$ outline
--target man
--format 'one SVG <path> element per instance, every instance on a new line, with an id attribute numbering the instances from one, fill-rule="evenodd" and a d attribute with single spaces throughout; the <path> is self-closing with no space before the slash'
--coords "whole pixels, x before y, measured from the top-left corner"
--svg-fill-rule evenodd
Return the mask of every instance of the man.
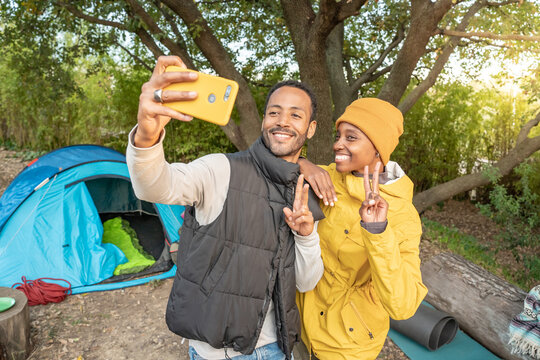
<path id="1" fill-rule="evenodd" d="M 195 80 L 190 73 L 164 72 L 168 65 L 185 66 L 178 57 L 159 57 L 151 79 L 142 86 L 137 126 L 131 133 L 126 157 L 135 192 L 140 199 L 162 203 L 187 205 L 178 252 L 177 271 L 166 312 L 167 324 L 172 331 L 190 340 L 190 359 L 220 359 L 252 354 L 248 359 L 290 359 L 293 345 L 300 339 L 300 322 L 295 300 L 296 289 L 302 292 L 312 290 L 324 272 L 315 221 L 323 217 L 315 197 L 308 199 L 308 184 L 304 185 L 296 163 L 305 140 L 313 136 L 316 126 L 314 119 L 316 105 L 314 97 L 305 86 L 297 82 L 283 82 L 272 88 L 267 99 L 262 126 L 262 136 L 248 150 L 233 154 L 211 154 L 187 164 L 168 164 L 164 159 L 162 141 L 165 134 L 164 128 L 171 118 L 187 121 L 192 119 L 165 106 L 163 102 L 195 99 L 196 93 L 161 90 L 172 83 Z"/>

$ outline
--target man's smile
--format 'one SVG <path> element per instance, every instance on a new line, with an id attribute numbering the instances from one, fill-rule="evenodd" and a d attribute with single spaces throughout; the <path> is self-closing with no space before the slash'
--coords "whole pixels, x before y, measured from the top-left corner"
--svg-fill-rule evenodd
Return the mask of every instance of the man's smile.
<path id="1" fill-rule="evenodd" d="M 289 140 L 297 135 L 293 132 L 289 130 L 281 129 L 272 129 L 268 132 L 278 141 L 283 140 Z"/>

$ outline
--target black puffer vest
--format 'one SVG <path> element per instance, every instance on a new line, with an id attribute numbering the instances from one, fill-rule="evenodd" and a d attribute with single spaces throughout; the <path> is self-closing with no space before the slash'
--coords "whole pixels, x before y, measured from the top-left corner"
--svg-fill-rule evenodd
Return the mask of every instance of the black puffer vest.
<path id="1" fill-rule="evenodd" d="M 254 351 L 270 301 L 274 301 L 278 344 L 289 360 L 294 343 L 300 340 L 300 323 L 298 310 L 295 303 L 295 250 L 294 237 L 284 219 L 283 210 L 286 206 L 292 208 L 295 187 L 299 172 L 298 165 L 277 158 L 270 152 L 259 138 L 247 151 L 227 155 L 231 168 L 231 175 L 228 193 L 221 214 L 210 224 L 201 227 L 196 220 L 194 207 L 186 208 L 178 252 L 177 270 L 167 307 L 166 320 L 170 330 L 186 338 L 203 341 L 216 348 L 230 348 L 248 355 Z M 309 206 L 316 220 L 324 217 L 313 194 L 310 198 Z"/>

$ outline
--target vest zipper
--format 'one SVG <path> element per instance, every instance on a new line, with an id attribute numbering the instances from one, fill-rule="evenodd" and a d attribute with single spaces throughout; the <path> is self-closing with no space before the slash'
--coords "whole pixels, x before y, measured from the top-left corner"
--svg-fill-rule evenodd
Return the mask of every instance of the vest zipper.
<path id="1" fill-rule="evenodd" d="M 225 359 L 231 359 L 228 354 L 227 351 L 227 346 L 224 346 L 224 351 Z"/>
<path id="2" fill-rule="evenodd" d="M 364 321 L 355 305 L 351 300 L 350 302 L 350 304 L 357 316 L 357 317 L 360 321 L 364 327 L 367 332 L 371 340 L 375 339 L 372 333 Z"/>

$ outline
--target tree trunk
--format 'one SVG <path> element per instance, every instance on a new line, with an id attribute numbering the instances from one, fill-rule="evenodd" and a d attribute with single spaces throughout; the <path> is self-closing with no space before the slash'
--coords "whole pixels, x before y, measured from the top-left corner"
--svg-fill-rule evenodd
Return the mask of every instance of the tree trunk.
<path id="1" fill-rule="evenodd" d="M 0 314 L 0 360 L 25 360 L 31 351 L 29 311 L 26 297 L 23 292 L 5 287 L 0 287 L 0 297 L 9 297 L 14 298 L 16 302 L 14 306 Z"/>
<path id="2" fill-rule="evenodd" d="M 332 100 L 334 106 L 333 117 L 333 122 L 344 113 L 345 109 L 356 97 L 356 92 L 351 90 L 343 71 L 343 55 L 344 23 L 340 23 L 331 32 L 326 41 L 326 55 L 327 69 L 329 76 L 329 80 L 331 88 Z"/>
<path id="3" fill-rule="evenodd" d="M 317 101 L 317 129 L 314 137 L 309 141 L 308 148 L 308 155 L 310 160 L 317 164 L 329 164 L 332 160 L 332 152 L 334 124 L 332 110 L 332 106 L 328 75 L 326 69 L 326 62 L 324 56 L 314 57 L 310 51 L 308 54 L 297 55 L 302 81 L 309 85 L 315 94 Z M 324 53 L 325 49 L 321 46 L 315 50 Z"/>
<path id="4" fill-rule="evenodd" d="M 513 317 L 522 311 L 526 293 L 476 265 L 469 262 L 460 256 L 449 253 L 442 253 L 425 262 L 421 267 L 423 280 L 429 291 L 426 300 L 440 310 L 449 313 L 457 319 L 459 327 L 496 355 L 504 359 L 517 360 L 521 358 L 511 354 L 508 344 L 509 338 L 508 328 Z"/>
<path id="5" fill-rule="evenodd" d="M 311 161 L 318 164 L 329 164 L 332 160 L 333 128 L 333 119 L 329 77 L 327 69 L 326 56 L 326 40 L 333 28 L 340 22 L 337 20 L 339 8 L 335 2 L 329 1 L 323 1 L 317 15 L 308 1 L 301 1 L 281 0 L 284 15 L 295 49 L 302 82 L 306 83 L 314 92 L 317 102 L 317 131 L 308 145 L 308 155 Z"/>

